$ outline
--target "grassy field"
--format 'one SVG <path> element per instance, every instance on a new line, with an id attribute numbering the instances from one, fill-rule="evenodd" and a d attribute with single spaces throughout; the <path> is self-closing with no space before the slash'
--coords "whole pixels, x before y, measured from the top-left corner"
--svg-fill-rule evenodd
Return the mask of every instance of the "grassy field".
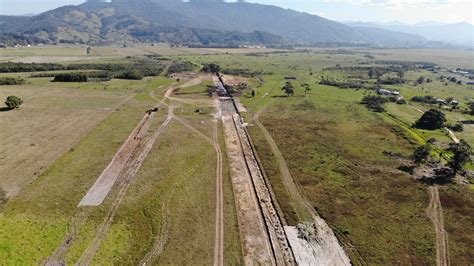
<path id="1" fill-rule="evenodd" d="M 319 49 L 302 52 L 239 56 L 235 55 L 191 56 L 179 57 L 196 63 L 215 62 L 228 69 L 246 69 L 265 73 L 258 80 L 252 79 L 250 83 L 257 93 L 256 98 L 240 98 L 249 111 L 246 117 L 252 123 L 253 115 L 259 113 L 261 121 L 274 138 L 289 164 L 291 172 L 303 189 L 304 194 L 334 229 L 339 239 L 344 243 L 353 246 L 359 255 L 354 252 L 348 252 L 355 263 L 361 263 L 360 256 L 369 264 L 435 264 L 435 253 L 433 225 L 424 212 L 428 202 L 427 188 L 396 168 L 401 164 L 397 159 L 384 155 L 384 151 L 393 152 L 409 157 L 416 145 L 433 137 L 446 146 L 451 142 L 445 131 L 428 131 L 414 130 L 409 127 L 423 114 L 414 108 L 426 110 L 437 106 L 386 104 L 387 114 L 383 115 L 372 113 L 358 103 L 370 91 L 342 89 L 317 85 L 322 74 L 342 80 L 350 77 L 350 73 L 323 70 L 329 67 L 358 65 L 370 61 L 364 55 L 373 55 L 372 63 L 378 60 L 397 60 L 435 62 L 448 69 L 455 67 L 472 67 L 473 52 L 422 50 L 353 50 L 349 52 Z M 448 234 L 458 234 L 452 238 L 451 256 L 455 256 L 458 263 L 472 260 L 474 254 L 464 248 L 472 239 L 471 232 L 462 240 L 459 232 L 470 225 L 469 217 L 472 213 L 472 190 L 460 187 L 449 195 L 442 189 L 442 205 L 453 194 L 464 206 L 456 208 L 451 204 L 446 204 L 445 211 Z M 265 169 L 286 219 L 292 225 L 302 220 L 284 186 L 275 159 L 263 134 L 257 127 L 253 125 L 250 129 Z M 445 85 L 432 74 L 425 71 L 411 71 L 405 74 L 411 85 L 421 75 L 434 79 L 431 84 L 392 86 L 387 87 L 399 90 L 406 99 L 419 95 L 433 95 L 440 98 L 453 97 L 461 102 L 462 109 L 469 100 L 474 99 L 474 92 L 464 85 L 449 84 Z M 281 99 L 284 76 L 297 76 L 295 97 Z M 445 111 L 449 122 L 473 119 L 468 115 Z M 466 131 L 458 135 L 472 142 L 471 126 L 466 126 Z M 303 97 L 302 83 L 309 83 L 312 89 L 309 96 Z M 415 53 L 423 54 L 416 58 Z"/>
<path id="2" fill-rule="evenodd" d="M 249 83 L 256 93 L 256 98 L 239 97 L 249 112 L 244 115 L 264 168 L 286 220 L 291 226 L 306 221 L 307 217 L 285 188 L 275 157 L 263 133 L 253 122 L 255 114 L 276 142 L 305 197 L 334 230 L 355 264 L 385 265 L 390 264 L 435 264 L 435 235 L 432 223 L 425 214 L 429 199 L 427 187 L 399 170 L 400 160 L 387 152 L 409 158 L 416 146 L 433 137 L 444 147 L 451 142 L 445 131 L 423 131 L 410 128 L 424 110 L 438 107 L 409 101 L 413 96 L 432 95 L 439 98 L 452 97 L 460 102 L 462 111 L 474 95 L 468 86 L 442 82 L 437 78 L 453 67 L 473 67 L 473 52 L 444 50 L 356 49 L 351 48 L 331 49 L 314 48 L 285 51 L 266 49 L 212 49 L 172 48 L 162 45 L 143 44 L 127 47 L 93 47 L 88 56 L 83 46 L 51 46 L 0 50 L 0 59 L 33 62 L 127 62 L 127 56 L 159 55 L 200 64 L 213 62 L 225 69 L 242 69 L 255 72 L 256 78 L 249 78 Z M 26 101 L 18 111 L 0 112 L 0 121 L 5 128 L 0 134 L 7 144 L 0 146 L 0 172 L 8 174 L 0 176 L 0 185 L 13 196 L 0 213 L 0 264 L 30 265 L 44 262 L 60 244 L 79 213 L 88 216 L 66 256 L 68 264 L 77 262 L 97 232 L 117 193 L 116 188 L 102 206 L 83 210 L 75 207 L 149 108 L 161 99 L 167 86 L 176 81 L 163 77 L 147 77 L 140 81 L 118 80 L 82 83 L 53 83 L 50 78 L 29 78 L 32 73 L 12 73 L 0 75 L 26 78 L 27 84 L 20 86 L 0 86 L 0 99 L 15 93 Z M 153 148 L 133 182 L 120 207 L 93 262 L 94 265 L 138 264 L 165 231 L 167 242 L 157 259 L 156 264 L 211 264 L 213 260 L 215 209 L 215 152 L 211 145 L 177 121 L 173 121 Z M 338 80 L 352 80 L 353 73 L 325 69 L 331 67 L 376 65 L 377 60 L 423 61 L 437 63 L 443 69 L 437 74 L 421 70 L 407 71 L 407 84 L 386 87 L 401 91 L 411 105 L 386 104 L 387 113 L 374 113 L 359 103 L 363 97 L 374 92 L 369 90 L 343 89 L 318 84 L 323 74 Z M 451 184 L 439 188 L 449 240 L 450 256 L 452 265 L 466 265 L 473 261 L 474 236 L 471 231 L 474 211 L 474 192 L 473 187 Z M 165 100 L 176 105 L 175 114 L 208 137 L 212 137 L 212 101 L 206 93 L 211 81 L 206 81 L 201 84 L 176 91 L 174 100 Z M 229 170 L 224 163 L 225 227 L 225 264 L 242 265 L 242 254 Z M 282 87 L 287 76 L 294 76 L 295 93 L 294 97 L 283 97 Z M 464 112 L 444 110 L 450 123 L 474 119 Z M 465 131 L 456 134 L 474 145 L 474 125 L 465 125 Z M 149 130 L 153 132 L 165 118 L 165 111 L 159 110 Z M 414 86 L 413 82 L 422 75 L 434 81 Z M 312 89 L 305 98 L 302 83 L 310 84 Z M 219 128 L 219 140 L 224 151 L 223 131 Z"/>
<path id="3" fill-rule="evenodd" d="M 172 81 L 159 79 L 141 84 L 142 90 L 132 93 L 125 93 L 126 87 L 113 87 L 108 91 L 83 88 L 78 84 L 78 88 L 58 89 L 53 87 L 61 85 L 57 83 L 51 88 L 18 88 L 14 92 L 25 98 L 25 105 L 17 111 L 3 113 L 17 117 L 24 111 L 24 124 L 36 126 L 30 129 L 26 127 L 23 131 L 17 128 L 21 134 L 10 132 L 11 138 L 21 145 L 25 142 L 21 139 L 37 136 L 46 145 L 35 145 L 36 153 L 32 153 L 24 160 L 11 164 L 20 166 L 21 161 L 26 169 L 35 158 L 41 162 L 46 171 L 21 191 L 19 195 L 8 202 L 1 217 L 2 229 L 1 245 L 2 249 L 0 261 L 7 263 L 31 264 L 47 258 L 59 244 L 71 219 L 77 211 L 76 207 L 79 201 L 111 159 L 117 150 L 143 116 L 145 110 L 153 105 L 153 101 L 145 96 L 153 86 L 170 84 Z M 65 153 L 52 164 L 44 155 L 54 152 L 62 152 L 58 147 L 62 147 Z M 71 125 L 67 132 L 56 126 L 64 124 Z M 83 123 L 80 119 L 73 120 L 75 113 L 88 115 L 82 115 Z M 2 93 L 9 92 L 15 88 L 2 88 Z M 101 219 L 99 214 L 105 211 L 98 209 L 96 222 Z M 75 137 L 79 133 L 83 134 L 82 139 Z M 131 96 L 133 97 L 126 102 L 123 101 Z M 103 111 L 108 106 L 111 111 Z M 91 122 L 96 124 L 87 127 Z M 105 119 L 101 122 L 97 117 Z M 71 147 L 63 147 L 69 143 Z M 60 142 L 55 144 L 52 139 Z M 33 176 L 30 172 L 30 182 Z M 24 257 L 19 254 L 29 254 Z M 122 105 L 117 104 L 122 100 Z M 23 155 L 18 152 L 18 157 Z M 18 127 L 22 125 L 14 124 Z"/>

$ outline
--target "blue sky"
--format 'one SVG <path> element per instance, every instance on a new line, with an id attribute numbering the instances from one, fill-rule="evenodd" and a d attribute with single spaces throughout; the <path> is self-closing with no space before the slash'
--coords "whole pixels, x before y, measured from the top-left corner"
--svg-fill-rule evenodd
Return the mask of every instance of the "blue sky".
<path id="1" fill-rule="evenodd" d="M 376 21 L 380 22 L 399 21 L 407 23 L 415 23 L 425 21 L 450 22 L 459 22 L 464 21 L 474 24 L 474 1 L 470 0 L 248 0 L 248 2 L 255 2 L 265 4 L 271 4 L 319 15 L 329 19 L 340 21 Z M 86 0 L 0 0 L 0 14 L 21 14 L 38 13 L 67 4 L 78 4 Z"/>

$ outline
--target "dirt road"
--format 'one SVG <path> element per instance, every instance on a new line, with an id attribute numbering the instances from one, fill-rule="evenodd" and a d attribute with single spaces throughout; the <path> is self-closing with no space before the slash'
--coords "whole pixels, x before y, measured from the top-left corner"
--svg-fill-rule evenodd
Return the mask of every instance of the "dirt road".
<path id="1" fill-rule="evenodd" d="M 450 265 L 449 260 L 449 249 L 448 236 L 446 231 L 444 227 L 444 220 L 443 211 L 440 200 L 438 186 L 432 186 L 428 188 L 430 200 L 428 208 L 426 210 L 427 215 L 433 223 L 436 235 L 436 260 L 437 266 L 445 266 Z"/>

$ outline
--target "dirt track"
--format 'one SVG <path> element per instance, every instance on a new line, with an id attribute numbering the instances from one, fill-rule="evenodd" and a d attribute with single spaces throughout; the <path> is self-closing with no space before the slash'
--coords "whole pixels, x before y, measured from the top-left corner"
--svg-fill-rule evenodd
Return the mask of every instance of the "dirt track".
<path id="1" fill-rule="evenodd" d="M 116 154 L 105 170 L 104 170 L 95 183 L 81 201 L 77 207 L 92 206 L 97 206 L 101 204 L 107 196 L 116 182 L 138 146 L 142 140 L 150 125 L 154 115 L 147 113 L 139 124 L 125 142 Z"/>
<path id="2" fill-rule="evenodd" d="M 439 191 L 437 186 L 432 186 L 428 189 L 430 197 L 429 207 L 426 210 L 427 215 L 433 223 L 436 235 L 436 262 L 437 266 L 445 266 L 450 265 L 449 258 L 449 249 L 448 236 L 446 231 L 444 227 L 444 220 L 443 211 L 440 200 L 439 195 Z"/>
<path id="3" fill-rule="evenodd" d="M 104 220 L 97 230 L 95 237 L 82 255 L 78 263 L 80 265 L 89 265 L 92 261 L 96 253 L 99 249 L 106 236 L 106 234 L 112 223 L 116 213 L 124 198 L 131 184 L 133 179 L 139 170 L 142 164 L 151 150 L 155 142 L 162 133 L 166 127 L 171 121 L 173 117 L 173 108 L 170 107 L 167 118 L 163 124 L 159 128 L 148 140 L 143 146 L 139 147 L 139 151 L 134 155 L 124 168 L 123 176 L 120 177 L 119 192 L 114 201 L 112 206 Z"/>
<path id="4" fill-rule="evenodd" d="M 173 114 L 172 118 L 176 120 L 213 146 L 216 152 L 216 217 L 215 232 L 214 255 L 214 265 L 224 265 L 224 210 L 223 187 L 222 179 L 223 179 L 222 153 L 218 139 L 218 121 L 214 121 L 213 140 L 195 128 L 189 123 Z M 171 96 L 176 89 L 193 86 L 199 84 L 204 80 L 211 77 L 207 76 L 198 76 L 180 86 L 173 86 L 168 89 L 165 94 L 165 98 L 170 100 L 193 105 L 220 107 L 210 102 L 191 99 L 179 99 Z M 147 265 L 153 262 L 163 249 L 166 243 L 168 222 L 165 219 L 160 233 L 152 248 L 140 263 L 140 265 Z M 168 105 L 162 102 L 163 105 L 168 106 Z M 166 208 L 164 203 L 163 208 Z"/>
<path id="5" fill-rule="evenodd" d="M 140 168 L 143 162 L 152 148 L 155 142 L 162 133 L 167 125 L 175 118 L 173 111 L 174 106 L 165 104 L 164 100 L 172 95 L 173 91 L 179 88 L 193 86 L 202 82 L 206 78 L 202 76 L 197 77 L 180 86 L 173 85 L 169 87 L 165 93 L 165 98 L 159 104 L 164 105 L 168 107 L 168 117 L 156 132 L 149 138 L 144 146 L 140 146 L 123 168 L 123 176 L 120 177 L 121 181 L 119 185 L 119 193 L 107 215 L 103 222 L 98 229 L 95 237 L 81 257 L 78 263 L 80 265 L 89 265 L 92 261 L 96 253 L 99 249 L 114 218 L 117 210 L 121 204 L 131 183 L 133 178 Z M 156 251 L 150 255 L 150 260 L 154 258 L 156 253 Z M 147 258 L 145 258 L 145 265 L 147 262 Z M 153 249 L 157 249 L 155 244 Z"/>

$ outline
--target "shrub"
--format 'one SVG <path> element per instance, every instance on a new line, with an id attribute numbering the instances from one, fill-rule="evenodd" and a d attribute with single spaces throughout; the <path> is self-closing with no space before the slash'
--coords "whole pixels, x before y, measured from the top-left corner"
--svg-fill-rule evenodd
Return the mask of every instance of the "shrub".
<path id="1" fill-rule="evenodd" d="M 168 73 L 166 74 L 171 74 L 176 73 L 188 71 L 193 71 L 194 67 L 194 64 L 190 62 L 179 62 L 175 61 L 173 62 L 172 62 L 168 69 Z"/>
<path id="2" fill-rule="evenodd" d="M 4 77 L 0 78 L 0 85 L 21 85 L 26 83 L 24 79 L 19 78 L 7 77 Z"/>
<path id="3" fill-rule="evenodd" d="M 380 96 L 368 95 L 363 98 L 361 103 L 365 105 L 371 110 L 377 112 L 384 112 L 385 110 L 383 106 L 387 101 L 387 99 Z"/>
<path id="4" fill-rule="evenodd" d="M 414 96 L 412 99 L 412 101 L 417 102 L 431 104 L 435 104 L 437 103 L 437 99 L 435 97 L 431 96 L 427 95 L 429 96 Z"/>
<path id="5" fill-rule="evenodd" d="M 416 148 L 412 156 L 414 162 L 418 164 L 422 163 L 423 162 L 427 159 L 430 154 L 431 150 L 431 147 L 428 145 L 424 145 Z"/>
<path id="6" fill-rule="evenodd" d="M 7 105 L 8 109 L 14 109 L 18 108 L 23 104 L 23 100 L 16 96 L 8 96 L 5 103 Z"/>
<path id="7" fill-rule="evenodd" d="M 457 123 L 454 125 L 448 127 L 455 132 L 460 132 L 464 131 L 464 125 L 461 123 Z"/>
<path id="8" fill-rule="evenodd" d="M 87 82 L 88 80 L 88 78 L 86 74 L 80 73 L 62 73 L 54 76 L 54 82 Z"/>
<path id="9" fill-rule="evenodd" d="M 211 64 L 204 64 L 202 70 L 203 72 L 208 73 L 215 73 L 220 72 L 220 66 L 214 63 L 209 63 Z"/>
<path id="10" fill-rule="evenodd" d="M 136 80 L 140 80 L 144 78 L 143 74 L 139 71 L 134 69 L 135 70 L 131 70 L 123 72 L 115 76 L 115 78 L 120 79 Z"/>
<path id="11" fill-rule="evenodd" d="M 404 99 L 400 99 L 395 103 L 402 105 L 408 104 L 406 103 L 408 102 Z"/>

